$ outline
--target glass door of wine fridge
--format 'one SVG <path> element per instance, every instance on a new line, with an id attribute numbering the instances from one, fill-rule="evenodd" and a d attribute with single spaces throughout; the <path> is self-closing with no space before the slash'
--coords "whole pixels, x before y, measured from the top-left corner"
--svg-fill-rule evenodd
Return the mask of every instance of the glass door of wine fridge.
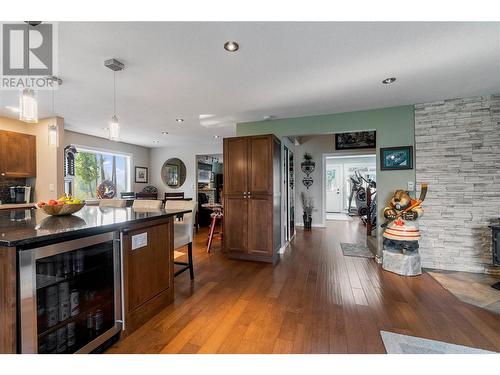
<path id="1" fill-rule="evenodd" d="M 23 251 L 19 254 L 20 296 L 20 340 L 22 353 L 89 353 L 117 334 L 122 329 L 121 302 L 120 248 L 118 233 L 106 233 Z"/>

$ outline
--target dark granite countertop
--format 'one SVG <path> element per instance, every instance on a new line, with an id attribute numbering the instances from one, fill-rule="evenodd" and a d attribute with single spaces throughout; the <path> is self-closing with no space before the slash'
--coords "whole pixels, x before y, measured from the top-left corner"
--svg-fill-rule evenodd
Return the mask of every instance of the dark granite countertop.
<path id="1" fill-rule="evenodd" d="M 0 210 L 0 246 L 13 247 L 33 247 L 33 245 L 48 241 L 53 242 L 60 242 L 65 240 L 118 230 L 128 225 L 165 217 L 169 217 L 190 212 L 185 210 L 148 210 L 128 208 L 114 208 L 110 207 L 102 208 L 95 206 L 86 206 L 76 213 L 68 216 L 48 216 L 43 210 L 32 208 L 28 209 Z"/>

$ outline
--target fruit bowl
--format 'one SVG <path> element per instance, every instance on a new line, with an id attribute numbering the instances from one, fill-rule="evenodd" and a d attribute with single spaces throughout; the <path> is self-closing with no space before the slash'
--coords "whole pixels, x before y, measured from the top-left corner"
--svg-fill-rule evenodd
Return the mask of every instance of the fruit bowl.
<path id="1" fill-rule="evenodd" d="M 44 205 L 40 207 L 46 214 L 53 216 L 57 216 L 70 215 L 75 213 L 82 209 L 86 204 L 87 203 L 81 203 L 79 204 L 70 204 L 48 205 Z"/>

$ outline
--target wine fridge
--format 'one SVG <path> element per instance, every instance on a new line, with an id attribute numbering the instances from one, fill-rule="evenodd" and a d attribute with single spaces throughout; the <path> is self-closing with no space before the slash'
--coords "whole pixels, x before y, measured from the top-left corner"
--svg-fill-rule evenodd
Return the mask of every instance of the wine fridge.
<path id="1" fill-rule="evenodd" d="M 20 319 L 19 332 L 20 352 L 25 353 L 89 353 L 99 348 L 119 333 L 122 327 L 120 250 L 119 233 L 111 232 L 31 249 L 19 251 L 19 303 Z"/>

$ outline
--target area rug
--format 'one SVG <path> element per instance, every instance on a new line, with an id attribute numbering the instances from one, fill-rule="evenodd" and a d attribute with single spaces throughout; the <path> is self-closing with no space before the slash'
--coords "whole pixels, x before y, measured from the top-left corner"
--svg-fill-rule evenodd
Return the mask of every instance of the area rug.
<path id="1" fill-rule="evenodd" d="M 370 258 L 374 258 L 374 255 L 368 248 L 365 244 L 357 243 L 340 243 L 344 255 L 346 256 L 363 257 Z"/>
<path id="2" fill-rule="evenodd" d="M 388 354 L 497 354 L 490 351 L 438 341 L 400 334 L 384 331 L 380 331 L 381 336 L 386 350 Z"/>
<path id="3" fill-rule="evenodd" d="M 326 220 L 331 221 L 353 221 L 353 218 L 343 213 L 326 213 Z"/>

